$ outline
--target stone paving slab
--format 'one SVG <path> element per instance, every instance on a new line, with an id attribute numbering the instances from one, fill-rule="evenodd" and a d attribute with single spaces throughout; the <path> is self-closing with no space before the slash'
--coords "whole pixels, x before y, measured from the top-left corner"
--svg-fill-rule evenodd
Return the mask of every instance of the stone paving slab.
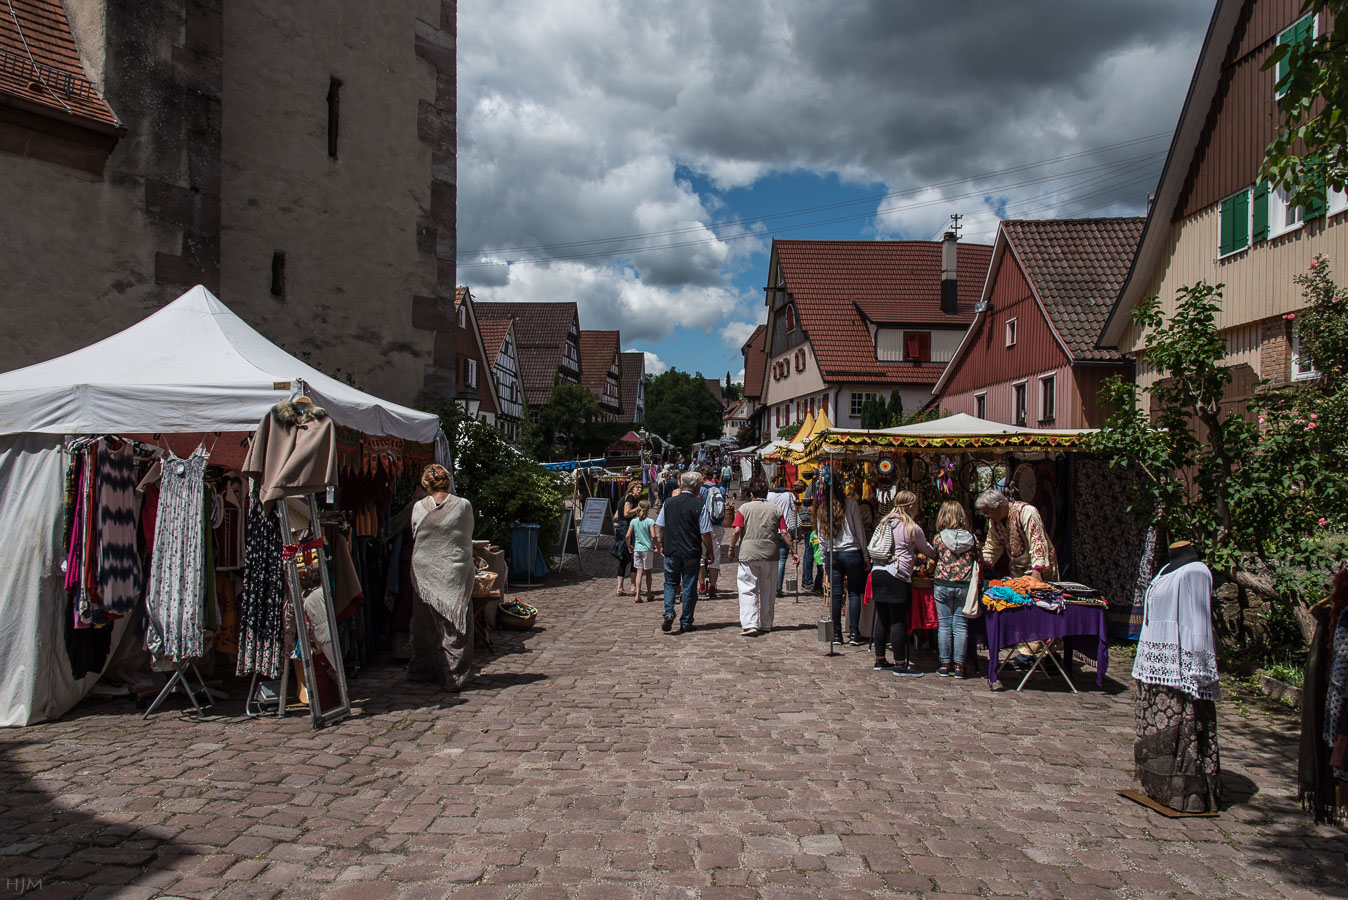
<path id="1" fill-rule="evenodd" d="M 570 574 L 518 593 L 540 609 L 538 628 L 528 634 L 500 633 L 481 679 L 459 696 L 408 683 L 396 665 L 369 669 L 351 684 L 357 716 L 316 733 L 301 714 L 282 721 L 243 719 L 237 698 L 200 724 L 169 710 L 144 721 L 126 700 L 88 703 L 54 724 L 0 732 L 0 896 L 48 897 L 628 898 L 985 897 L 1348 897 L 1348 839 L 1340 830 L 1312 826 L 1295 800 L 1296 723 L 1229 699 L 1219 705 L 1221 748 L 1232 804 L 1218 819 L 1167 820 L 1116 795 L 1131 782 L 1133 714 L 1123 659 L 1099 690 L 1089 669 L 1079 696 L 1036 676 L 1022 693 L 989 692 L 983 679 L 900 679 L 872 669 L 864 646 L 829 657 L 815 639 L 821 599 L 783 600 L 773 634 L 740 639 L 733 599 L 699 603 L 697 632 L 677 637 L 661 634 L 659 607 L 614 596 L 606 555 L 586 560 L 591 579 Z"/>

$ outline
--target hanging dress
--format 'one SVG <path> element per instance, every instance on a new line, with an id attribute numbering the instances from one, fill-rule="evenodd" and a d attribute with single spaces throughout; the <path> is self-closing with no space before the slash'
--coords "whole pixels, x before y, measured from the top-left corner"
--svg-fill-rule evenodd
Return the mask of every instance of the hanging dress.
<path id="1" fill-rule="evenodd" d="M 203 617 L 205 534 L 203 514 L 204 496 L 204 475 L 208 455 L 202 446 L 182 459 L 171 453 L 163 460 L 153 553 L 146 600 L 148 617 L 147 648 L 156 659 L 175 662 L 200 658 L 204 650 Z"/>
<path id="2" fill-rule="evenodd" d="M 284 550 L 280 527 L 274 514 L 264 510 L 262 502 L 250 501 L 247 514 L 244 555 L 244 585 L 241 597 L 239 651 L 236 673 L 242 675 L 256 672 L 267 678 L 278 678 L 286 657 L 285 637 L 286 587 L 284 568 Z"/>
<path id="3" fill-rule="evenodd" d="M 98 525 L 97 529 L 98 557 L 97 583 L 102 603 L 107 613 L 115 617 L 127 616 L 133 612 L 140 593 L 141 575 L 137 543 L 135 496 L 136 480 L 134 455 L 131 446 L 125 442 L 115 449 L 110 441 L 104 441 L 97 454 Z"/>

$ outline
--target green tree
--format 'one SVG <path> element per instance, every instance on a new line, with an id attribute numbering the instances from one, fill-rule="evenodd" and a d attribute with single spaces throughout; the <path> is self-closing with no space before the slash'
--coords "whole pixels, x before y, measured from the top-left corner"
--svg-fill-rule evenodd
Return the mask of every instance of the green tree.
<path id="1" fill-rule="evenodd" d="M 1313 209 L 1323 205 L 1327 187 L 1342 191 L 1348 179 L 1348 116 L 1348 6 L 1348 0 L 1304 0 L 1301 9 L 1302 15 L 1313 12 L 1323 28 L 1327 13 L 1333 23 L 1331 29 L 1314 35 L 1304 26 L 1275 47 L 1263 65 L 1263 69 L 1277 68 L 1280 75 L 1276 86 L 1282 118 L 1276 137 L 1269 145 L 1258 177 L 1291 191 L 1293 204 Z"/>
<path id="2" fill-rule="evenodd" d="M 562 499 L 570 495 L 571 489 L 565 475 L 544 469 L 535 459 L 511 445 L 496 428 L 467 418 L 459 406 L 431 405 L 427 410 L 440 416 L 441 425 L 448 439 L 455 472 L 455 492 L 472 503 L 474 512 L 474 536 L 508 548 L 514 524 L 518 522 L 540 524 L 539 542 L 546 554 L 555 536 L 552 524 L 562 515 Z"/>
<path id="3" fill-rule="evenodd" d="M 1148 298 L 1132 312 L 1133 323 L 1146 331 L 1144 354 L 1161 378 L 1145 390 L 1117 377 L 1108 380 L 1101 395 L 1114 411 L 1104 428 L 1090 439 L 1089 448 L 1108 457 L 1112 466 L 1127 466 L 1137 473 L 1128 501 L 1141 522 L 1157 521 L 1172 540 L 1192 539 L 1212 568 L 1263 596 L 1302 600 L 1319 597 L 1329 572 L 1342 565 L 1345 545 L 1334 533 L 1344 529 L 1348 495 L 1348 310 L 1321 257 L 1307 274 L 1296 279 L 1306 294 L 1308 309 L 1288 317 L 1300 323 L 1303 346 L 1323 369 L 1318 377 L 1281 386 L 1262 384 L 1249 406 L 1258 419 L 1252 424 L 1236 410 L 1223 410 L 1221 399 L 1232 374 L 1222 363 L 1227 347 L 1214 322 L 1223 287 L 1201 283 L 1179 289 L 1175 313 L 1167 320 L 1158 297 Z"/>
<path id="4" fill-rule="evenodd" d="M 730 372 L 727 371 L 724 384 L 722 388 L 723 396 L 726 401 L 727 405 L 743 398 L 743 385 L 738 383 L 732 382 Z"/>
<path id="5" fill-rule="evenodd" d="M 622 424 L 605 421 L 603 412 L 590 390 L 584 386 L 573 384 L 563 384 L 554 387 L 547 401 L 539 408 L 536 420 L 524 430 L 521 441 L 528 450 L 542 458 L 568 458 L 601 456 L 609 444 L 626 430 Z"/>
<path id="6" fill-rule="evenodd" d="M 645 426 L 648 430 L 661 435 L 686 453 L 690 452 L 692 443 L 720 436 L 722 427 L 720 406 L 710 392 L 701 373 L 690 375 L 672 367 L 658 376 L 646 375 L 646 415 Z"/>

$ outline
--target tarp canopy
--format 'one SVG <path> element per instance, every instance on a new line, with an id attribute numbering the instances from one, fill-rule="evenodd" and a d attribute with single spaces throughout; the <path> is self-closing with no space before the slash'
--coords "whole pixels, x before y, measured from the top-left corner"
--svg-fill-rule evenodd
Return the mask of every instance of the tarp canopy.
<path id="1" fill-rule="evenodd" d="M 1036 429 L 993 422 L 961 413 L 934 420 L 881 430 L 831 429 L 816 433 L 802 448 L 783 451 L 782 456 L 794 463 L 810 462 L 821 455 L 877 456 L 905 450 L 933 449 L 948 453 L 967 452 L 1023 452 L 1041 450 L 1083 450 L 1085 440 L 1096 429 Z"/>
<path id="2" fill-rule="evenodd" d="M 339 424 L 372 435 L 387 435 L 427 443 L 436 441 L 439 417 L 385 401 L 329 377 L 282 350 L 244 322 L 203 286 L 197 286 L 140 322 L 104 340 L 64 356 L 0 375 L 0 434 L 37 433 L 57 434 L 251 432 L 271 407 L 303 390 Z"/>

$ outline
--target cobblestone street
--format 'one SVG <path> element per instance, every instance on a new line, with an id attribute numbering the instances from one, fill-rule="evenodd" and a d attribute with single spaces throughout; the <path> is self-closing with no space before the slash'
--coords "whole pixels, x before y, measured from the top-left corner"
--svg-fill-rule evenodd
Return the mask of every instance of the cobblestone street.
<path id="1" fill-rule="evenodd" d="M 1228 698 L 1219 709 L 1229 808 L 1219 817 L 1169 820 L 1116 795 L 1131 785 L 1133 715 L 1125 661 L 1117 660 L 1105 687 L 1073 695 L 1037 676 L 1023 693 L 989 692 L 983 679 L 938 679 L 930 656 L 918 656 L 929 676 L 905 680 L 872 669 L 864 646 L 828 658 L 815 636 L 822 600 L 785 598 L 772 635 L 740 639 L 734 600 L 699 603 L 695 634 L 662 635 L 658 607 L 613 596 L 614 579 L 572 573 L 518 594 L 540 608 L 539 628 L 527 634 L 499 633 L 482 678 L 460 697 L 409 684 L 397 666 L 373 667 L 351 683 L 356 716 L 317 733 L 299 713 L 283 721 L 243 719 L 239 694 L 202 724 L 181 718 L 179 698 L 145 722 L 127 700 L 87 702 L 57 723 L 0 732 L 0 896 L 181 897 L 661 897 L 748 898 L 953 895 L 1057 897 L 1277 897 L 1348 896 L 1344 833 L 1311 825 L 1295 801 L 1295 724 Z M 607 556 L 586 561 L 588 572 L 609 571 Z"/>

